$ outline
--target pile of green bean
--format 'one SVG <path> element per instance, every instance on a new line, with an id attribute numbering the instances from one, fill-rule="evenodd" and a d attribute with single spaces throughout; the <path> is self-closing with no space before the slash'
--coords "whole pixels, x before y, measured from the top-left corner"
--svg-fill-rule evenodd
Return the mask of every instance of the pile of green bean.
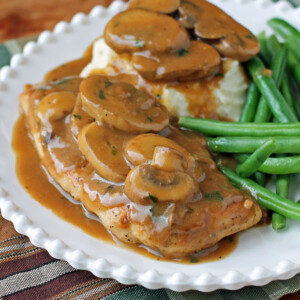
<path id="1" fill-rule="evenodd" d="M 264 32 L 258 35 L 261 48 L 260 54 L 246 63 L 251 78 L 246 99 L 238 122 L 225 122 L 207 119 L 200 119 L 188 117 L 181 117 L 179 121 L 180 126 L 201 132 L 212 137 L 207 137 L 207 144 L 212 151 L 232 153 L 239 163 L 235 172 L 222 165 L 220 169 L 236 187 L 248 189 L 251 193 L 255 193 L 258 202 L 263 206 L 273 211 L 272 216 L 272 225 L 275 230 L 283 229 L 286 225 L 286 217 L 300 221 L 300 204 L 288 199 L 290 178 L 291 174 L 300 173 L 300 40 L 300 31 L 284 20 L 278 18 L 274 18 L 268 21 L 268 25 L 276 32 L 268 38 Z M 276 194 L 265 188 L 266 180 L 266 174 L 276 174 Z M 283 41 L 279 42 L 278 37 Z"/>

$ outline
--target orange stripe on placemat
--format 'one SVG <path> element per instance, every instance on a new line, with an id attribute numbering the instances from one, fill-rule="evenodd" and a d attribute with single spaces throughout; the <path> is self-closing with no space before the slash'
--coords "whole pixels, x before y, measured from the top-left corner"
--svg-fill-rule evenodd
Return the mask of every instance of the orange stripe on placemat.
<path id="1" fill-rule="evenodd" d="M 101 297 L 104 297 L 110 295 L 114 293 L 122 290 L 126 288 L 128 288 L 128 286 L 121 284 L 116 281 L 112 279 L 95 279 L 95 280 L 88 282 L 87 282 L 83 285 L 75 286 L 70 289 L 65 291 L 59 295 L 55 295 L 55 300 L 62 299 L 70 299 L 78 297 L 78 298 L 83 299 L 89 299 L 94 296 L 97 295 L 101 294 Z"/>

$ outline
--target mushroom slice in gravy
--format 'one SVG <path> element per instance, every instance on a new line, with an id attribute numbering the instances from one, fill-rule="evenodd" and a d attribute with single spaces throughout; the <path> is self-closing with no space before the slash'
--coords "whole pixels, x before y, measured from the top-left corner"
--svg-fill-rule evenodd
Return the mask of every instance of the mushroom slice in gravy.
<path id="1" fill-rule="evenodd" d="M 71 130 L 75 137 L 77 137 L 81 128 L 88 124 L 89 124 L 94 121 L 94 117 L 93 119 L 83 108 L 81 98 L 79 93 L 77 96 L 76 102 L 71 116 L 71 125 L 70 123 Z"/>
<path id="2" fill-rule="evenodd" d="M 246 61 L 259 52 L 260 47 L 257 39 L 250 31 L 237 22 L 219 8 L 208 2 L 203 0 L 182 0 L 179 11 L 182 24 L 189 28 L 194 27 L 195 33 L 196 35 L 210 43 L 214 44 L 216 48 L 223 56 L 239 60 L 240 61 Z"/>
<path id="3" fill-rule="evenodd" d="M 156 146 L 154 150 L 152 165 L 162 169 L 166 171 L 170 171 L 171 172 L 177 170 L 185 172 L 188 168 L 188 162 L 184 155 L 180 152 L 174 149 L 168 147 L 162 146 Z"/>
<path id="4" fill-rule="evenodd" d="M 100 75 L 93 75 L 82 81 L 80 88 L 83 106 L 89 114 L 97 120 L 124 131 L 131 132 L 146 132 L 153 131 L 158 132 L 165 128 L 169 123 L 169 118 L 167 109 L 151 96 L 145 92 L 138 90 L 130 84 L 124 82 L 112 81 L 105 77 Z"/>
<path id="5" fill-rule="evenodd" d="M 136 52 L 132 60 L 134 68 L 145 78 L 151 80 L 183 80 L 187 77 L 193 76 L 194 80 L 203 78 L 213 74 L 220 64 L 221 60 L 219 53 L 211 46 L 205 43 L 198 41 L 193 41 L 188 49 L 180 49 L 175 53 L 161 53 L 154 56 L 146 52 Z"/>
<path id="6" fill-rule="evenodd" d="M 136 8 L 142 8 L 159 12 L 168 14 L 173 12 L 177 10 L 180 4 L 180 0 L 163 0 L 165 1 L 157 0 L 132 0 L 129 5 L 129 9 Z"/>
<path id="7" fill-rule="evenodd" d="M 103 178 L 115 182 L 123 182 L 125 179 L 130 169 L 124 158 L 123 151 L 125 143 L 133 136 L 119 130 L 102 125 L 99 125 L 95 122 L 82 128 L 78 136 L 78 143 L 81 151 Z"/>
<path id="8" fill-rule="evenodd" d="M 140 204 L 148 205 L 152 203 L 169 201 L 180 202 L 185 202 L 191 200 L 191 199 L 197 191 L 197 186 L 193 178 L 185 172 L 175 171 L 170 172 L 153 165 L 139 165 L 132 169 L 128 175 L 125 182 L 125 192 L 129 199 L 134 202 Z"/>
<path id="9" fill-rule="evenodd" d="M 190 153 L 185 149 L 175 142 L 170 139 L 164 137 L 157 134 L 148 133 L 146 134 L 141 134 L 134 137 L 128 141 L 124 150 L 125 155 L 128 161 L 135 166 L 146 163 L 151 163 L 154 153 L 156 147 L 160 146 L 167 147 L 173 149 L 177 151 L 184 156 L 189 166 L 193 166 L 194 160 Z"/>
<path id="10" fill-rule="evenodd" d="M 186 49 L 190 46 L 190 39 L 188 34 L 181 24 L 171 17 L 160 13 L 143 9 L 132 9 L 118 14 L 110 20 L 105 29 L 104 36 L 107 44 L 118 53 L 127 52 L 132 52 L 148 50 L 152 52 L 165 52 L 176 51 L 181 48 Z"/>
<path id="11" fill-rule="evenodd" d="M 72 111 L 76 101 L 76 94 L 66 91 L 61 91 L 59 92 L 54 92 L 47 95 L 40 101 L 35 109 L 35 116 L 40 120 L 42 124 L 46 125 L 48 127 L 51 123 L 56 121 L 65 117 Z"/>

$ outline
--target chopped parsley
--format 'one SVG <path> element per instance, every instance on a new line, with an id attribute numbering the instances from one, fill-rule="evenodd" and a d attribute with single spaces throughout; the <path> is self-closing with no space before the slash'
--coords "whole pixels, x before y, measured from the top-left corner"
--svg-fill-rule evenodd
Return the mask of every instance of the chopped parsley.
<path id="1" fill-rule="evenodd" d="M 105 88 L 108 88 L 111 84 L 112 86 L 112 82 L 108 81 L 103 82 L 105 83 Z"/>
<path id="2" fill-rule="evenodd" d="M 224 39 L 225 37 L 225 35 L 223 35 L 219 38 Z"/>
<path id="3" fill-rule="evenodd" d="M 112 155 L 116 156 L 117 155 L 117 151 L 115 147 L 112 147 L 111 154 L 112 152 Z"/>
<path id="4" fill-rule="evenodd" d="M 245 36 L 247 39 L 253 40 L 255 38 L 251 35 L 249 34 Z"/>
<path id="5" fill-rule="evenodd" d="M 156 98 L 160 100 L 161 99 L 161 95 L 159 94 L 158 93 L 156 97 L 158 97 Z"/>
<path id="6" fill-rule="evenodd" d="M 82 117 L 81 115 L 73 114 L 73 117 L 79 119 L 83 118 Z"/>
<path id="7" fill-rule="evenodd" d="M 106 98 L 101 88 L 99 92 L 99 97 L 100 99 L 105 100 Z"/>
<path id="8" fill-rule="evenodd" d="M 155 203 L 157 203 L 158 199 L 158 198 L 150 193 L 148 193 L 148 198 L 150 199 Z"/>
<path id="9" fill-rule="evenodd" d="M 147 118 L 149 122 L 153 122 L 152 117 L 151 119 L 148 115 Z"/>
<path id="10" fill-rule="evenodd" d="M 205 193 L 204 198 L 211 200 L 220 200 L 220 201 L 224 200 L 224 197 L 217 191 L 218 192 L 208 193 L 206 195 Z"/>
<path id="11" fill-rule="evenodd" d="M 111 191 L 114 187 L 114 185 L 109 185 L 107 188 L 107 192 Z"/>
<path id="12" fill-rule="evenodd" d="M 64 78 L 60 80 L 55 83 L 56 86 L 62 85 L 70 81 L 70 78 Z"/>
<path id="13" fill-rule="evenodd" d="M 224 77 L 224 74 L 221 72 L 219 72 L 215 74 L 215 77 Z"/>
<path id="14" fill-rule="evenodd" d="M 135 43 L 135 47 L 140 48 L 144 48 L 145 46 L 145 45 L 144 41 L 142 41 L 136 40 Z"/>
<path id="15" fill-rule="evenodd" d="M 180 58 L 181 57 L 188 54 L 188 50 L 184 49 L 185 48 L 180 48 L 179 50 L 178 48 L 177 54 Z"/>
<path id="16" fill-rule="evenodd" d="M 198 261 L 198 259 L 196 257 L 192 256 L 190 258 L 190 262 L 193 263 L 197 263 Z"/>

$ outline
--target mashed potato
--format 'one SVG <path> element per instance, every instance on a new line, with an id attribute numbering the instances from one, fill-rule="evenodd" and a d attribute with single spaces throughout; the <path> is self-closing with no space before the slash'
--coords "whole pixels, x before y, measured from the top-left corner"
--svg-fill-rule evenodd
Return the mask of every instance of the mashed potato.
<path id="1" fill-rule="evenodd" d="M 140 88 L 145 89 L 164 104 L 172 115 L 178 116 L 191 116 L 221 119 L 225 117 L 234 120 L 238 120 L 245 98 L 248 85 L 247 78 L 243 69 L 239 62 L 235 60 L 227 59 L 223 60 L 221 68 L 221 72 L 217 73 L 214 77 L 200 81 L 196 81 L 179 83 L 155 83 L 144 80 L 134 69 L 130 62 L 130 55 L 126 54 L 119 55 L 115 52 L 106 44 L 104 39 L 100 38 L 94 43 L 92 60 L 82 71 L 81 76 L 85 77 L 91 74 L 104 74 L 110 76 L 118 76 L 126 74 L 131 78 L 135 78 L 133 84 Z"/>

